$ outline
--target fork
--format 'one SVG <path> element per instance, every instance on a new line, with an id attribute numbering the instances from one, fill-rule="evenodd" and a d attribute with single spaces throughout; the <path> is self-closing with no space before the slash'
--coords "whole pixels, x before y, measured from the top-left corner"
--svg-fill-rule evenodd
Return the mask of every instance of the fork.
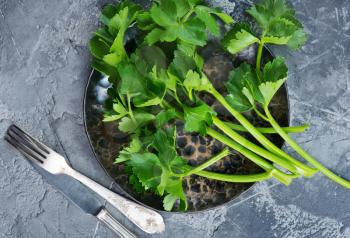
<path id="1" fill-rule="evenodd" d="M 5 139 L 18 150 L 33 164 L 38 166 L 52 174 L 64 174 L 72 177 L 91 189 L 116 208 L 138 227 L 144 231 L 151 234 L 164 232 L 165 226 L 162 216 L 159 213 L 129 200 L 111 191 L 70 167 L 62 156 L 34 138 L 15 125 L 11 125 L 7 131 Z"/>

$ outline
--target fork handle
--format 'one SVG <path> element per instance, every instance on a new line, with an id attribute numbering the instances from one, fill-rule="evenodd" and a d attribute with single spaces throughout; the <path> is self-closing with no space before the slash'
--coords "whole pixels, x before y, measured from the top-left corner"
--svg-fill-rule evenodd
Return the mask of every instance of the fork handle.
<path id="1" fill-rule="evenodd" d="M 113 192 L 89 178 L 71 168 L 64 171 L 64 173 L 74 178 L 95 192 L 116 208 L 128 218 L 132 222 L 145 232 L 151 234 L 164 232 L 165 226 L 163 219 L 161 215 L 155 211 L 145 207 L 141 205 L 131 201 Z"/>

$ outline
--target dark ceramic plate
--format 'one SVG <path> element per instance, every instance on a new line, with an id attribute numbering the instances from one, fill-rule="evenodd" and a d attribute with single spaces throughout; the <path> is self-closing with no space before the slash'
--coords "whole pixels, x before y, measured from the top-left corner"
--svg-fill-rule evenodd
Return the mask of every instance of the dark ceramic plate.
<path id="1" fill-rule="evenodd" d="M 102 119 L 104 103 L 107 98 L 108 79 L 97 72 L 93 70 L 86 86 L 84 115 L 86 130 L 92 147 L 98 160 L 107 172 L 126 193 L 139 202 L 158 210 L 163 210 L 160 198 L 150 193 L 142 194 L 136 193 L 128 181 L 128 177 L 124 172 L 123 165 L 117 165 L 113 163 L 119 151 L 128 141 L 128 136 L 118 131 L 116 123 L 103 123 Z M 188 211 L 200 211 L 224 204 L 236 197 L 251 187 L 253 183 L 228 183 L 207 179 L 193 175 L 184 180 L 184 188 L 189 204 Z M 225 95 L 223 84 L 227 78 L 229 71 L 245 60 L 254 65 L 256 48 L 250 47 L 234 57 L 221 50 L 217 42 L 212 42 L 200 51 L 205 60 L 205 72 L 216 88 Z M 184 133 L 181 124 L 177 124 L 177 143 L 179 147 L 178 152 L 193 165 L 198 165 L 222 149 L 223 145 L 216 141 L 193 134 Z M 209 169 L 216 172 L 232 174 L 246 174 L 260 172 L 260 168 L 241 155 L 233 152 L 233 154 L 214 164 Z M 287 93 L 285 86 L 279 90 L 271 103 L 271 111 L 281 126 L 289 126 L 289 113 Z M 202 99 L 215 108 L 221 118 L 225 120 L 236 121 L 208 95 L 201 95 Z M 249 6 L 246 4 L 236 3 L 235 17 L 241 20 L 247 20 L 243 10 Z M 268 126 L 265 121 L 261 120 L 253 112 L 244 114 L 256 126 Z M 126 48 L 131 50 L 135 44 L 136 32 L 130 29 L 127 40 L 128 44 Z M 279 136 L 271 135 L 268 137 L 280 147 L 284 144 Z M 265 48 L 263 62 L 269 60 L 273 57 L 270 51 Z M 255 141 L 248 134 L 241 134 L 249 139 Z"/>
<path id="2" fill-rule="evenodd" d="M 104 103 L 108 96 L 106 92 L 110 85 L 107 78 L 95 71 L 93 71 L 88 81 L 85 97 L 85 123 L 90 142 L 97 158 L 106 171 L 126 193 L 140 202 L 156 209 L 162 210 L 162 206 L 160 198 L 150 193 L 142 194 L 136 193 L 128 182 L 128 178 L 123 169 L 123 165 L 115 165 L 113 163 L 119 151 L 128 141 L 128 136 L 118 131 L 116 123 L 103 123 L 102 119 Z M 184 187 L 189 205 L 188 211 L 197 211 L 206 209 L 221 205 L 229 201 L 251 187 L 253 183 L 230 183 L 217 181 L 204 178 L 193 175 L 184 180 Z M 206 60 L 205 67 L 205 72 L 218 90 L 224 94 L 223 82 L 227 79 L 228 72 L 243 61 L 254 63 L 255 47 L 249 48 L 234 58 L 228 54 L 220 50 L 216 43 L 211 43 L 201 51 L 202 54 Z M 190 165 L 198 165 L 222 149 L 223 145 L 217 141 L 194 134 L 185 133 L 182 129 L 182 124 L 177 124 L 178 131 L 177 142 L 179 146 L 178 152 L 189 161 Z M 260 168 L 239 154 L 233 152 L 233 155 L 227 157 L 213 165 L 209 169 L 216 172 L 235 174 L 246 174 L 259 172 Z M 286 88 L 282 87 L 273 100 L 271 104 L 271 109 L 272 113 L 281 125 L 288 126 L 289 117 L 288 102 Z M 201 95 L 203 100 L 212 105 L 218 113 L 220 117 L 226 120 L 235 121 L 226 111 L 215 102 L 212 98 L 207 95 Z M 265 121 L 260 120 L 253 112 L 244 114 L 256 125 L 261 126 L 268 126 Z M 269 138 L 281 148 L 283 142 L 277 135 L 273 135 Z M 265 61 L 272 57 L 271 53 L 265 48 Z M 246 137 L 254 141 L 249 135 L 243 134 Z"/>

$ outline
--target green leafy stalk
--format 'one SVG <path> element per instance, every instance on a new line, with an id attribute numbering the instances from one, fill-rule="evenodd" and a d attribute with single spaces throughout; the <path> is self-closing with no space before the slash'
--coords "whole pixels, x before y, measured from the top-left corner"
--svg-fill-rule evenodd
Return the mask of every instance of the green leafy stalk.
<path id="1" fill-rule="evenodd" d="M 283 172 L 276 168 L 270 163 L 264 159 L 249 150 L 242 146 L 225 136 L 214 130 L 210 128 L 207 128 L 207 134 L 217 140 L 225 144 L 248 158 L 258 165 L 266 171 L 272 173 L 275 178 L 279 180 L 282 184 L 288 185 L 291 183 L 292 179 L 289 175 Z"/>
<path id="2" fill-rule="evenodd" d="M 207 105 L 203 104 L 194 108 L 189 108 L 185 109 L 185 117 L 178 112 L 177 117 L 182 120 L 185 120 L 185 129 L 188 131 L 194 131 L 202 133 L 211 136 L 215 139 L 225 144 L 254 162 L 262 168 L 271 172 L 272 176 L 279 180 L 286 185 L 290 184 L 292 178 L 298 177 L 297 171 L 293 165 L 285 162 L 275 155 L 270 153 L 269 152 L 250 142 L 233 131 L 229 128 L 224 123 L 217 119 L 214 115 L 215 113 Z M 225 128 L 225 133 L 231 135 L 235 135 L 234 137 L 239 143 L 233 140 L 232 140 L 216 131 L 205 125 L 212 122 L 219 127 L 220 122 L 226 126 Z M 264 159 L 259 156 L 260 153 L 271 160 L 276 160 L 281 166 L 285 168 L 296 174 L 287 174 L 274 167 L 271 163 Z M 259 154 L 255 154 L 255 151 Z"/>
<path id="3" fill-rule="evenodd" d="M 193 98 L 192 90 L 201 91 L 206 91 L 212 94 L 243 126 L 264 146 L 268 149 L 272 148 L 280 152 L 277 156 L 261 148 L 250 142 L 223 124 L 220 129 L 221 129 L 238 143 L 244 146 L 248 149 L 278 164 L 293 173 L 299 173 L 306 176 L 312 176 L 316 171 L 285 153 L 271 142 L 248 121 L 243 115 L 228 104 L 223 96 L 218 92 L 216 90 L 208 79 L 204 74 L 200 75 L 197 73 L 190 70 L 187 74 L 183 84 L 187 91 L 190 99 Z M 185 128 L 189 131 L 196 131 L 205 134 L 206 130 L 205 124 L 212 124 L 214 112 L 213 114 L 206 105 L 201 105 L 190 110 L 185 108 L 185 122 L 186 120 Z M 219 120 L 215 120 L 216 127 Z M 192 116 L 186 118 L 186 115 Z"/>
<path id="4" fill-rule="evenodd" d="M 298 173 L 298 169 L 286 160 L 270 152 L 251 142 L 234 131 L 229 128 L 226 124 L 216 117 L 213 117 L 213 124 L 216 126 L 231 138 L 240 144 L 258 155 L 262 156 L 266 159 L 271 161 L 286 169 L 295 174 Z"/>
<path id="5" fill-rule="evenodd" d="M 311 164 L 314 166 L 330 179 L 343 186 L 349 189 L 350 189 L 350 182 L 338 176 L 327 168 L 317 161 L 303 149 L 283 130 L 275 120 L 269 111 L 267 107 L 265 107 L 265 112 L 269 120 L 269 121 L 273 127 L 284 140 L 301 156 Z"/>
<path id="6" fill-rule="evenodd" d="M 130 110 L 128 110 L 130 117 L 135 124 L 136 122 L 136 120 L 134 116 L 133 111 L 131 107 L 131 98 L 129 94 L 130 93 L 127 93 L 127 97 L 128 109 Z"/>
<path id="7" fill-rule="evenodd" d="M 183 167 L 182 167 L 186 172 L 182 174 L 179 174 L 173 173 L 173 175 L 179 177 L 183 177 L 181 178 L 194 174 L 211 179 L 222 181 L 230 182 L 243 183 L 248 183 L 262 181 L 267 179 L 273 177 L 273 173 L 270 172 L 258 173 L 259 174 L 240 175 L 225 174 L 217 173 L 209 171 L 204 171 L 206 168 L 230 154 L 229 150 L 226 147 L 224 150 L 207 161 L 200 165 L 196 167 L 194 167 L 187 165 L 183 165 Z"/>
<path id="8" fill-rule="evenodd" d="M 305 132 L 305 130 L 309 128 L 309 125 L 307 124 L 303 124 L 305 125 L 286 127 L 280 127 L 287 133 L 300 133 Z M 244 132 L 248 132 L 246 128 L 238 124 L 236 124 L 229 122 L 225 122 L 225 124 L 235 131 Z M 279 133 L 272 127 L 256 127 L 257 130 L 264 134 L 274 134 Z"/>
<path id="9" fill-rule="evenodd" d="M 206 125 L 212 123 L 225 133 L 227 135 L 233 139 L 233 140 L 247 149 L 279 165 L 289 171 L 295 174 L 299 173 L 299 169 L 303 174 L 308 174 L 308 171 L 302 171 L 305 166 L 297 169 L 294 165 L 282 158 L 256 145 L 234 131 L 230 128 L 223 122 L 217 118 L 211 108 L 204 104 L 192 108 L 184 107 L 185 114 L 184 118 L 185 122 L 185 129 L 191 132 L 193 131 L 198 132 L 204 135 L 207 133 L 207 129 Z M 206 87 L 211 84 L 206 83 Z"/>
<path id="10" fill-rule="evenodd" d="M 276 153 L 284 158 L 285 158 L 293 164 L 295 165 L 301 175 L 302 174 L 308 177 L 312 176 L 317 170 L 314 169 L 304 164 L 290 156 L 286 153 L 280 149 L 270 141 L 259 131 L 240 113 L 230 106 L 222 95 L 218 92 L 216 90 L 213 86 L 208 92 L 212 94 L 244 127 L 266 148 Z"/>
<path id="11" fill-rule="evenodd" d="M 216 173 L 208 171 L 199 171 L 195 173 L 197 174 L 197 175 L 211 179 L 223 181 L 227 182 L 240 183 L 249 183 L 263 181 L 273 177 L 273 173 L 269 172 L 265 172 L 256 174 L 242 175 L 236 175 L 226 174 Z"/>
<path id="12" fill-rule="evenodd" d="M 242 154 L 254 162 L 262 168 L 266 170 L 277 170 L 272 173 L 285 184 L 289 184 L 291 176 L 282 172 L 279 170 L 275 169 L 272 164 L 258 155 L 262 155 L 272 161 L 276 161 L 276 163 L 295 174 L 298 172 L 295 167 L 291 164 L 283 160 L 277 156 L 271 153 L 252 143 L 229 128 L 226 124 L 215 117 L 214 113 L 211 108 L 204 104 L 203 104 L 194 108 L 185 108 L 185 116 L 182 116 L 181 113 L 177 113 L 177 115 L 181 120 L 185 120 L 185 130 L 190 131 L 190 132 L 194 131 L 209 135 L 215 139 L 227 145 L 238 152 Z M 209 127 L 205 124 L 209 124 L 212 123 L 221 129 L 223 126 L 225 134 L 231 136 L 235 140 L 232 140 Z M 286 181 L 286 177 L 288 178 Z"/>
<path id="13" fill-rule="evenodd" d="M 194 9 L 192 9 L 194 8 L 190 9 L 182 19 L 181 22 L 184 23 L 188 20 L 190 16 L 194 13 Z"/>
<path id="14" fill-rule="evenodd" d="M 256 72 L 260 72 L 261 61 L 262 55 L 264 44 L 263 40 L 262 42 L 261 40 L 258 45 L 257 59 L 256 62 Z"/>
<path id="15" fill-rule="evenodd" d="M 302 28 L 302 25 L 295 17 L 294 11 L 286 5 L 284 0 L 267 0 L 253 6 L 248 12 L 257 22 L 262 30 L 260 38 L 253 41 L 248 40 L 255 37 L 250 31 L 248 34 L 247 28 L 241 27 L 237 30 L 230 32 L 223 43 L 231 53 L 236 53 L 236 50 L 243 49 L 237 40 L 240 37 L 242 41 L 246 42 L 245 47 L 253 43 L 259 43 L 258 52 L 256 58 L 255 74 L 249 65 L 243 64 L 237 69 L 231 73 L 231 77 L 230 82 L 226 85 L 230 94 L 227 98 L 232 106 L 239 110 L 249 110 L 253 109 L 260 117 L 269 122 L 278 134 L 300 155 L 311 164 L 331 179 L 336 182 L 350 189 L 350 182 L 336 175 L 317 161 L 304 150 L 280 127 L 271 114 L 268 107 L 273 97 L 277 91 L 283 84 L 287 78 L 287 73 L 288 69 L 284 62 L 284 58 L 278 57 L 267 63 L 261 71 L 261 61 L 264 44 L 288 45 L 292 49 L 297 49 L 306 42 L 306 35 Z M 284 157 L 294 164 L 297 162 L 281 150 L 268 141 L 261 137 L 257 131 L 252 128 L 248 131 L 267 148 L 273 152 Z M 257 110 L 256 103 L 263 106 L 266 116 Z M 249 126 L 244 121 L 243 126 Z M 240 33 L 244 31 L 244 36 Z M 235 99 L 239 99 L 239 104 Z"/>
<path id="16" fill-rule="evenodd" d="M 183 169 L 188 170 L 183 174 L 173 174 L 176 176 L 185 177 L 194 174 L 204 177 L 216 180 L 224 181 L 228 182 L 245 183 L 262 181 L 267 179 L 273 177 L 273 173 L 272 172 L 268 172 L 256 174 L 242 175 L 238 175 L 224 174 L 207 171 L 202 171 L 206 168 L 230 154 L 229 150 L 226 148 L 218 154 L 202 164 L 194 168 L 191 166 L 185 165 Z M 294 178 L 294 176 L 293 175 L 285 174 L 287 175 L 282 175 L 289 178 Z"/>
<path id="17" fill-rule="evenodd" d="M 202 164 L 198 166 L 187 171 L 183 174 L 180 176 L 188 176 L 192 174 L 199 174 L 197 173 L 203 170 L 216 162 L 229 155 L 230 153 L 228 149 L 229 148 L 226 148 L 218 154 L 214 156 L 213 157 Z"/>

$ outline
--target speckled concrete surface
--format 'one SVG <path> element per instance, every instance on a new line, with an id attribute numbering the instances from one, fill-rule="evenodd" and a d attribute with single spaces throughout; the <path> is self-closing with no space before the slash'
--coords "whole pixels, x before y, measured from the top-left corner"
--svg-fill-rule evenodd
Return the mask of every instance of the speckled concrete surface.
<path id="1" fill-rule="evenodd" d="M 112 185 L 94 159 L 85 135 L 82 116 L 83 92 L 89 72 L 89 56 L 86 46 L 87 41 L 97 24 L 98 11 L 107 0 L 0 0 L 0 134 L 1 138 L 9 125 L 15 122 L 46 143 L 68 157 L 73 167 L 107 186 Z M 278 48 L 274 50 L 287 58 L 291 74 L 288 84 L 291 109 L 292 125 L 307 121 L 313 126 L 307 133 L 294 136 L 309 152 L 330 168 L 349 179 L 350 159 L 350 0 L 292 0 L 294 5 L 309 34 L 309 42 L 297 53 Z M 228 204 L 213 210 L 196 214 L 164 214 L 167 227 L 166 232 L 156 237 L 250 237 L 314 237 L 321 238 L 350 237 L 350 192 L 336 185 L 319 174 L 310 180 L 298 179 L 288 188 L 271 181 L 257 184 L 254 188 Z M 0 139 L 0 237 L 38 237 L 114 237 L 114 235 L 93 217 L 82 212 L 44 179 L 9 145 Z M 240 11 L 238 5 L 225 0 L 213 0 L 213 4 L 224 8 L 233 13 Z M 141 237 L 148 237 L 110 207 L 111 211 L 118 219 Z"/>

